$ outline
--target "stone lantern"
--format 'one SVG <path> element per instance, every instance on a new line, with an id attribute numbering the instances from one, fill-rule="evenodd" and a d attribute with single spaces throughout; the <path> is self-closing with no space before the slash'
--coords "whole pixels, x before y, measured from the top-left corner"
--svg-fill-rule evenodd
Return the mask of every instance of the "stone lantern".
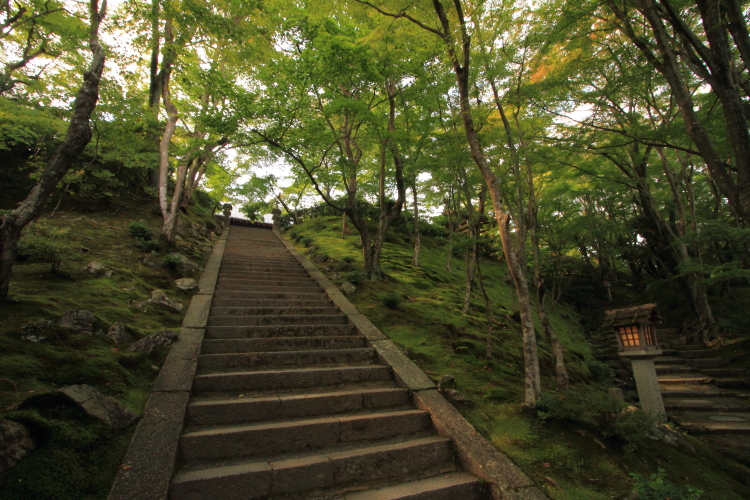
<path id="1" fill-rule="evenodd" d="M 618 342 L 620 356 L 630 359 L 642 410 L 658 419 L 663 419 L 665 412 L 653 359 L 663 353 L 657 342 L 655 325 L 663 323 L 656 310 L 656 304 L 645 304 L 632 307 L 605 311 L 605 325 L 613 328 Z"/>
<path id="2" fill-rule="evenodd" d="M 275 230 L 279 230 L 279 224 L 282 211 L 277 207 L 272 210 L 272 215 L 273 229 Z"/>
<path id="3" fill-rule="evenodd" d="M 223 206 L 224 222 L 224 223 L 228 225 L 233 206 L 229 203 L 225 203 Z"/>

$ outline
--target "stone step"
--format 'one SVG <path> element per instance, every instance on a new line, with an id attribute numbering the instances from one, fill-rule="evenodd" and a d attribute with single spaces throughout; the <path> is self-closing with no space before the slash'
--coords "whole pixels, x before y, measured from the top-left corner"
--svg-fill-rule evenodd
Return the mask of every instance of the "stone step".
<path id="1" fill-rule="evenodd" d="M 299 351 L 325 349 L 348 349 L 365 347 L 367 342 L 363 336 L 320 336 L 318 337 L 283 337 L 263 339 L 207 339 L 203 341 L 201 354 L 240 353 L 246 353 L 270 351 Z"/>
<path id="2" fill-rule="evenodd" d="M 342 325 L 348 323 L 348 318 L 342 314 L 332 314 L 328 315 L 277 315 L 255 316 L 209 316 L 207 322 L 207 326 L 254 326 L 277 325 Z"/>
<path id="3" fill-rule="evenodd" d="M 227 269 L 221 268 L 219 275 L 220 278 L 233 278 L 256 279 L 303 279 L 301 280 L 311 279 L 310 274 L 303 268 L 291 271 L 271 270 L 266 271 L 255 269 L 239 269 L 231 268 Z"/>
<path id="4" fill-rule="evenodd" d="M 332 303 L 328 300 L 304 300 L 282 299 L 218 299 L 214 298 L 211 303 L 212 307 L 299 307 L 330 307 Z"/>
<path id="5" fill-rule="evenodd" d="M 685 365 L 668 364 L 666 365 L 655 364 L 656 373 L 659 375 L 664 374 L 674 374 L 699 373 L 697 369 L 693 367 Z"/>
<path id="6" fill-rule="evenodd" d="M 276 286 L 283 287 L 306 288 L 315 288 L 319 286 L 317 281 L 311 279 L 301 280 L 291 280 L 263 279 L 259 280 L 240 278 L 226 278 L 219 276 L 217 283 L 217 287 L 222 285 L 233 286 L 255 286 L 259 285 L 267 287 Z"/>
<path id="7" fill-rule="evenodd" d="M 291 368 L 282 370 L 222 372 L 224 373 L 199 374 L 194 377 L 193 389 L 196 394 L 212 391 L 223 392 L 233 392 L 237 391 L 283 389 L 338 385 L 347 383 L 373 381 L 391 380 L 392 375 L 390 367 L 377 365 L 367 365 L 363 366 Z"/>
<path id="8" fill-rule="evenodd" d="M 276 419 L 285 419 L 326 415 L 369 409 L 406 405 L 410 401 L 407 389 L 393 387 L 391 388 L 380 388 L 297 394 L 280 396 L 276 395 L 265 397 L 240 397 L 229 399 L 194 399 L 187 408 L 187 425 L 217 425 L 241 422 L 269 421 Z"/>
<path id="9" fill-rule="evenodd" d="M 727 365 L 728 363 L 727 359 L 717 358 L 700 358 L 698 359 L 689 359 L 685 362 L 689 365 L 701 369 L 710 369 L 719 368 Z"/>
<path id="10" fill-rule="evenodd" d="M 251 292 L 243 289 L 238 291 L 222 290 L 216 290 L 213 297 L 214 301 L 218 300 L 229 299 L 253 300 L 257 299 L 278 300 L 327 300 L 328 296 L 322 291 L 317 292 L 313 291 L 300 292 L 274 292 L 270 293 L 266 292 Z"/>
<path id="11" fill-rule="evenodd" d="M 669 338 L 665 339 L 661 338 L 658 339 L 659 343 L 666 346 L 687 346 L 687 339 L 684 337 L 676 337 L 674 338 Z"/>
<path id="12" fill-rule="evenodd" d="M 212 304 L 209 315 L 221 317 L 226 316 L 290 316 L 300 316 L 339 315 L 341 310 L 328 304 L 322 307 L 296 307 L 292 306 L 286 307 L 216 307 Z"/>
<path id="13" fill-rule="evenodd" d="M 714 378 L 714 383 L 717 387 L 722 388 L 743 388 L 748 387 L 747 381 L 743 378 L 726 377 Z"/>
<path id="14" fill-rule="evenodd" d="M 740 412 L 702 412 L 689 411 L 685 412 L 674 412 L 671 416 L 681 427 L 691 433 L 700 434 L 706 433 L 711 434 L 750 434 L 750 413 Z"/>
<path id="15" fill-rule="evenodd" d="M 702 411 L 725 412 L 750 412 L 750 403 L 739 399 L 724 397 L 700 398 L 689 398 L 663 397 L 663 401 L 666 409 L 672 411 Z"/>
<path id="16" fill-rule="evenodd" d="M 744 369 L 740 368 L 710 368 L 708 369 L 702 369 L 701 372 L 705 375 L 713 377 L 728 378 L 735 378 L 744 376 L 746 374 Z"/>
<path id="17" fill-rule="evenodd" d="M 666 375 L 661 375 L 657 377 L 660 384 L 687 384 L 694 385 L 707 384 L 711 383 L 714 379 L 702 375 L 682 374 L 670 374 Z"/>
<path id="18" fill-rule="evenodd" d="M 243 280 L 258 281 L 272 283 L 282 283 L 280 284 L 298 282 L 315 282 L 308 273 L 299 272 L 301 273 L 279 275 L 275 273 L 264 274 L 247 272 L 243 273 L 231 271 L 229 272 L 222 271 L 219 275 L 219 280 Z"/>
<path id="19" fill-rule="evenodd" d="M 267 498 L 272 495 L 365 482 L 381 479 L 403 477 L 436 467 L 450 460 L 452 451 L 450 443 L 447 439 L 435 436 L 387 444 L 354 448 L 347 450 L 310 454 L 277 461 L 245 461 L 232 465 L 193 470 L 187 468 L 177 473 L 172 482 L 170 499 L 177 500 L 199 498 L 220 498 L 224 500 L 238 500 Z"/>
<path id="20" fill-rule="evenodd" d="M 731 394 L 719 388 L 712 384 L 690 385 L 691 384 L 660 384 L 661 394 L 663 398 L 675 398 L 679 399 L 692 398 L 710 398 L 727 396 Z"/>
<path id="21" fill-rule="evenodd" d="M 451 473 L 409 482 L 374 490 L 362 491 L 344 495 L 342 500 L 481 500 L 490 498 L 488 492 L 483 490 L 481 484 L 475 476 L 460 471 Z"/>
<path id="22" fill-rule="evenodd" d="M 249 267 L 267 267 L 271 269 L 302 268 L 301 264 L 293 257 L 287 258 L 280 260 L 272 257 L 262 256 L 258 256 L 254 257 L 238 253 L 227 253 L 226 250 L 222 262 L 222 266 Z M 278 251 L 279 254 L 287 250 L 283 249 Z"/>
<path id="23" fill-rule="evenodd" d="M 664 335 L 672 335 L 679 334 L 680 330 L 679 328 L 658 328 L 656 331 L 657 336 Z"/>
<path id="24" fill-rule="evenodd" d="M 291 293 L 322 293 L 322 289 L 317 285 L 304 287 L 290 286 L 267 286 L 259 285 L 217 284 L 216 289 L 218 291 L 237 292 L 258 292 L 269 296 L 273 294 L 286 292 Z"/>
<path id="25" fill-rule="evenodd" d="M 678 355 L 685 359 L 707 358 L 711 358 L 716 355 L 716 351 L 712 349 L 705 349 L 705 348 L 690 350 L 686 350 L 683 348 L 688 346 L 684 346 L 679 349 Z"/>
<path id="26" fill-rule="evenodd" d="M 654 358 L 655 365 L 678 365 L 685 364 L 686 361 L 682 358 L 669 356 L 661 356 Z"/>
<path id="27" fill-rule="evenodd" d="M 266 370 L 271 366 L 290 366 L 295 365 L 306 366 L 351 363 L 361 364 L 366 363 L 374 363 L 377 359 L 374 348 L 355 348 L 353 349 L 341 349 L 265 352 L 206 354 L 198 355 L 198 369 L 202 372 L 211 371 Z"/>
<path id="28" fill-rule="evenodd" d="M 310 336 L 314 337 L 323 336 L 340 336 L 357 335 L 356 328 L 352 325 L 281 325 L 259 326 L 208 326 L 206 329 L 205 339 L 230 339 L 263 338 L 293 337 Z"/>
<path id="29" fill-rule="evenodd" d="M 179 451 L 182 460 L 215 460 L 270 455 L 295 451 L 319 449 L 341 443 L 375 440 L 394 436 L 417 433 L 425 429 L 430 423 L 429 414 L 421 410 L 411 409 L 398 411 L 385 411 L 358 415 L 330 416 L 300 420 L 289 420 L 281 422 L 266 422 L 204 428 L 188 428 L 180 438 Z"/>

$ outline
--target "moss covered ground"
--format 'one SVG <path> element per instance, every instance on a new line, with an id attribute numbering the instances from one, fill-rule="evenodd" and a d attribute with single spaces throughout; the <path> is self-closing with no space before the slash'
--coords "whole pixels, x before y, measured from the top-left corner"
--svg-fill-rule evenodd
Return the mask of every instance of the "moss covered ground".
<path id="1" fill-rule="evenodd" d="M 350 299 L 371 321 L 396 343 L 435 381 L 446 375 L 453 377 L 452 387 L 469 397 L 473 404 L 457 406 L 477 430 L 525 471 L 551 498 L 563 500 L 634 498 L 634 481 L 631 473 L 648 477 L 663 468 L 665 481 L 680 487 L 689 485 L 702 491 L 701 499 L 736 500 L 750 497 L 750 470 L 719 455 L 701 442 L 687 437 L 698 452 L 692 453 L 649 439 L 640 441 L 635 452 L 625 453 L 622 440 L 603 438 L 595 428 L 565 419 L 547 419 L 520 410 L 523 399 L 523 369 L 522 344 L 513 291 L 506 280 L 507 268 L 496 258 L 485 258 L 481 264 L 491 306 L 493 322 L 491 361 L 484 358 L 487 327 L 484 298 L 474 289 L 470 314 L 461 313 L 465 284 L 464 261 L 460 254 L 453 257 L 450 271 L 446 269 L 447 248 L 443 241 L 423 237 L 419 268 L 412 267 L 413 243 L 408 234 L 391 231 L 383 250 L 381 262 L 388 279 L 382 282 L 360 281 Z M 357 272 L 363 262 L 357 233 L 341 237 L 341 219 L 337 217 L 320 217 L 288 229 L 286 235 L 338 284 L 361 279 Z M 567 365 L 574 387 L 594 383 L 585 362 L 593 358 L 579 313 L 571 304 L 559 303 L 550 312 L 551 323 L 565 347 Z M 540 336 L 538 340 L 544 389 L 553 397 L 565 398 L 564 394 L 554 394 L 553 362 L 548 341 Z M 393 294 L 402 300 L 395 308 L 386 295 Z"/>
<path id="2" fill-rule="evenodd" d="M 18 407 L 24 401 L 67 385 L 87 384 L 118 400 L 140 415 L 168 348 L 160 348 L 149 355 L 126 351 L 128 344 L 117 344 L 103 333 L 115 322 L 123 323 L 135 339 L 163 329 L 178 329 L 184 313 L 149 305 L 145 311 L 132 306 L 149 298 L 152 289 L 163 289 L 171 299 L 188 306 L 192 293 L 179 290 L 174 283 L 176 278 L 196 276 L 187 272 L 143 265 L 143 260 L 149 254 L 138 247 L 128 228 L 132 220 L 143 220 L 157 235 L 162 221 L 152 201 L 144 198 L 113 203 L 105 208 L 80 204 L 58 211 L 51 219 L 44 214 L 36 224 L 44 226 L 45 231 L 36 231 L 33 226 L 23 234 L 21 245 L 55 243 L 61 248 L 59 268 L 53 273 L 49 256 L 42 252 L 31 252 L 14 267 L 9 296 L 13 301 L 0 303 L 0 417 L 18 421 L 30 427 L 37 448 L 0 479 L 0 497 L 4 500 L 105 499 L 135 427 L 117 431 L 73 408 L 51 408 L 31 404 Z M 45 334 L 48 338 L 40 342 L 23 340 L 22 327 L 41 319 L 54 320 L 69 310 L 89 310 L 96 316 L 94 335 L 53 327 Z M 205 262 L 214 240 L 209 234 L 185 230 L 182 235 L 178 250 L 200 266 Z M 200 206 L 191 207 L 183 220 L 203 227 L 213 224 L 211 216 Z M 113 274 L 109 277 L 82 272 L 81 268 L 92 261 L 100 262 Z M 152 258 L 161 259 L 167 253 L 155 251 Z"/>

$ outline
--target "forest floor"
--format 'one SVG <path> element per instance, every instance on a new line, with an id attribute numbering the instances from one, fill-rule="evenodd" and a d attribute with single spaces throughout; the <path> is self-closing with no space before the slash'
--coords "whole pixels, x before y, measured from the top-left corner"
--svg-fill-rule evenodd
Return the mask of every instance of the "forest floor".
<path id="1" fill-rule="evenodd" d="M 640 485 L 641 494 L 664 494 L 653 498 L 691 498 L 688 487 L 702 491 L 701 499 L 750 499 L 750 468 L 727 459 L 699 440 L 685 437 L 696 450 L 695 454 L 651 439 L 634 439 L 636 450 L 625 452 L 626 440 L 603 436 L 603 425 L 582 425 L 579 419 L 549 418 L 544 412 L 532 413 L 522 411 L 523 393 L 523 362 L 520 327 L 513 313 L 517 310 L 512 289 L 506 280 L 507 269 L 496 259 L 482 261 L 482 272 L 492 310 L 492 360 L 485 359 L 487 320 L 484 298 L 478 290 L 473 290 L 469 315 L 461 312 L 465 291 L 464 257 L 453 256 L 450 271 L 446 270 L 446 248 L 442 242 L 423 237 L 419 269 L 412 266 L 413 244 L 410 235 L 391 231 L 382 253 L 382 266 L 388 278 L 383 282 L 362 281 L 358 272 L 361 262 L 358 234 L 341 237 L 341 218 L 317 218 L 287 230 L 287 237 L 339 286 L 346 280 L 356 283 L 357 289 L 349 298 L 359 310 L 405 351 L 436 383 L 445 375 L 454 378 L 450 386 L 471 400 L 456 406 L 477 430 L 518 465 L 555 500 L 634 498 L 638 478 L 645 478 L 648 485 Z M 551 311 L 551 323 L 565 347 L 567 365 L 575 395 L 595 394 L 606 389 L 595 382 L 587 364 L 593 357 L 584 333 L 582 310 L 560 301 Z M 548 397 L 575 400 L 573 396 L 554 393 L 554 365 L 548 341 L 540 336 L 539 342 L 543 389 Z M 598 402 L 584 399 L 579 412 L 584 413 Z"/>
<path id="2" fill-rule="evenodd" d="M 133 219 L 143 221 L 157 234 L 161 224 L 154 201 L 145 199 L 132 199 L 125 201 L 115 200 L 106 208 L 93 204 L 80 203 L 60 209 L 51 219 L 47 213 L 25 230 L 21 243 L 23 261 L 14 266 L 8 301 L 0 304 L 0 417 L 18 421 L 30 429 L 37 448 L 0 478 L 0 495 L 4 500 L 81 499 L 105 499 L 136 425 L 118 431 L 77 409 L 45 406 L 43 395 L 72 384 L 86 384 L 115 399 L 137 414 L 141 413 L 169 347 L 160 347 L 149 354 L 125 351 L 130 343 L 118 343 L 105 334 L 112 324 L 121 323 L 134 339 L 166 329 L 178 331 L 184 313 L 151 304 L 144 309 L 133 306 L 147 299 L 153 290 L 160 289 L 174 302 L 187 306 L 192 294 L 178 289 L 174 282 L 178 278 L 199 276 L 200 272 L 160 265 L 167 253 L 142 250 L 128 228 Z M 217 237 L 207 229 L 217 222 L 203 207 L 193 206 L 183 217 L 181 243 L 176 250 L 200 266 L 205 262 Z M 29 324 L 42 320 L 57 320 L 69 310 L 90 310 L 96 319 L 93 326 L 94 334 L 53 326 L 44 327 L 41 341 L 27 341 Z M 108 273 L 92 274 L 81 269 L 92 261 L 102 264 Z M 59 260 L 59 268 L 52 272 L 50 260 Z M 51 246 L 58 253 L 52 257 Z M 143 264 L 150 257 L 151 266 Z"/>

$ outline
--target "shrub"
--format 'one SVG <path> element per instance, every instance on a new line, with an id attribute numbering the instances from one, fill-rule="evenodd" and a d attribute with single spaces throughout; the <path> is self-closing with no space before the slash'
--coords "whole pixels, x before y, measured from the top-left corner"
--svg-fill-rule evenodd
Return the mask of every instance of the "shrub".
<path id="1" fill-rule="evenodd" d="M 396 309 L 401 302 L 402 302 L 402 298 L 398 294 L 391 292 L 379 296 L 379 300 L 383 306 L 393 309 Z"/>
<path id="2" fill-rule="evenodd" d="M 640 474 L 634 473 L 629 474 L 634 480 L 634 484 L 638 495 L 638 499 L 647 500 L 662 500 L 666 498 L 673 500 L 698 500 L 703 492 L 688 485 L 681 487 L 675 485 L 665 479 L 665 471 L 659 467 L 656 473 L 651 475 L 648 479 Z"/>
<path id="3" fill-rule="evenodd" d="M 44 220 L 30 224 L 27 228 L 18 244 L 18 260 L 24 260 L 42 262 L 50 262 L 52 273 L 58 273 L 64 261 L 73 259 L 76 254 L 77 245 L 70 227 L 55 227 Z"/>
<path id="4" fill-rule="evenodd" d="M 656 434 L 655 421 L 641 410 L 627 406 L 622 402 L 607 393 L 588 385 L 580 385 L 561 394 L 543 393 L 538 405 L 538 411 L 537 416 L 542 420 L 555 419 L 565 420 L 595 429 L 603 436 L 609 438 L 617 438 L 625 444 L 623 448 L 626 453 L 631 453 L 637 449 L 638 445 L 646 439 Z"/>
<path id="5" fill-rule="evenodd" d="M 128 230 L 132 236 L 142 239 L 146 241 L 151 240 L 153 236 L 153 232 L 148 225 L 144 222 L 140 220 L 133 220 L 128 226 Z"/>
<path id="6" fill-rule="evenodd" d="M 593 379 L 598 382 L 607 385 L 611 384 L 615 378 L 615 371 L 607 364 L 594 359 L 585 362 Z"/>
<path id="7" fill-rule="evenodd" d="M 304 236 L 299 239 L 299 242 L 306 247 L 310 247 L 312 244 L 314 240 L 314 239 L 310 237 Z"/>
<path id="8" fill-rule="evenodd" d="M 146 240 L 139 238 L 136 243 L 135 246 L 140 249 L 144 251 L 149 253 L 156 252 L 160 249 L 160 242 L 153 240 Z"/>
<path id="9" fill-rule="evenodd" d="M 182 264 L 182 260 L 179 255 L 169 254 L 162 259 L 162 265 L 167 268 L 172 269 L 177 269 L 178 266 Z"/>
<path id="10" fill-rule="evenodd" d="M 341 275 L 342 279 L 356 285 L 365 281 L 366 279 L 365 275 L 359 271 L 354 271 L 352 272 L 345 273 Z"/>
<path id="11" fill-rule="evenodd" d="M 290 239 L 291 238 L 296 241 L 298 234 L 299 233 L 295 230 L 293 230 L 289 232 Z"/>

